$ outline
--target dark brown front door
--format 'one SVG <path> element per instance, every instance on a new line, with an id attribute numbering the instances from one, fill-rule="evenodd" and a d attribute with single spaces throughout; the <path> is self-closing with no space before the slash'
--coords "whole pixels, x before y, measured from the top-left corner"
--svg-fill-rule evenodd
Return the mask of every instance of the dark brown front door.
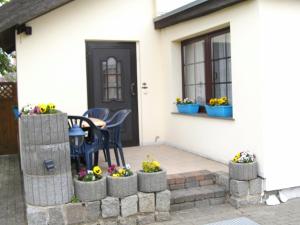
<path id="1" fill-rule="evenodd" d="M 13 112 L 13 107 L 17 105 L 17 92 L 16 83 L 8 83 L 0 83 L 0 155 L 14 154 L 18 153 L 18 141 L 17 137 L 18 133 L 18 125 L 17 121 L 14 117 Z"/>
<path id="2" fill-rule="evenodd" d="M 88 93 L 88 108 L 100 107 L 109 108 L 111 116 L 120 109 L 131 109 L 132 111 L 122 128 L 122 144 L 125 146 L 135 146 L 139 145 L 138 117 L 137 84 L 136 61 L 136 43 L 120 42 L 86 42 L 87 56 L 87 71 Z"/>

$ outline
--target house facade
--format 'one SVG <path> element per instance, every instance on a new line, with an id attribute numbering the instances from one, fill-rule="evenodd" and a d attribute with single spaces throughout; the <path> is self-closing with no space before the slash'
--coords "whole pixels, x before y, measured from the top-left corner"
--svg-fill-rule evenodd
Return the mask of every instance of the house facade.
<path id="1" fill-rule="evenodd" d="M 68 1 L 52 10 L 21 22 L 32 29 L 32 35 L 27 35 L 21 31 L 14 36 L 17 55 L 19 105 L 40 102 L 54 102 L 61 110 L 71 114 L 81 115 L 87 108 L 103 105 L 115 109 L 127 107 L 132 109 L 128 134 L 132 135 L 129 141 L 130 145 L 148 145 L 165 143 L 226 164 L 238 151 L 248 150 L 256 154 L 259 165 L 259 175 L 265 179 L 265 190 L 269 191 L 300 186 L 299 144 L 297 131 L 300 120 L 296 115 L 300 109 L 297 105 L 298 58 L 300 33 L 296 28 L 300 19 L 300 2 L 292 0 L 285 1 L 267 0 L 227 0 L 221 2 L 212 0 L 182 1 L 183 6 L 175 9 L 167 7 L 163 0 L 77 0 Z M 210 118 L 202 111 L 195 116 L 191 116 L 178 114 L 174 103 L 176 97 L 189 97 L 204 105 L 212 97 L 220 97 L 226 95 L 233 106 L 233 117 L 229 119 Z M 285 115 L 280 104 L 293 106 L 293 115 Z M 159 15 L 167 10 L 172 11 Z"/>

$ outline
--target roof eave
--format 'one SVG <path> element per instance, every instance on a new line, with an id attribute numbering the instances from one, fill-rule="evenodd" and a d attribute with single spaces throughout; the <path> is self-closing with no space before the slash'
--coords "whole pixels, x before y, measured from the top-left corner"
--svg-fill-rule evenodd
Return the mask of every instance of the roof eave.
<path id="1" fill-rule="evenodd" d="M 165 14 L 154 19 L 154 23 L 155 29 L 160 29 L 164 28 L 183 22 L 212 13 L 225 8 L 241 2 L 246 1 L 247 0 L 198 0 Z"/>

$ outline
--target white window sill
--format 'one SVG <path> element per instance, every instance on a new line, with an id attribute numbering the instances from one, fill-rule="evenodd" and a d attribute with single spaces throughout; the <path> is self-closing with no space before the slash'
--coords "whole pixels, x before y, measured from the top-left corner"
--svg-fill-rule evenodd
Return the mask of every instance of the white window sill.
<path id="1" fill-rule="evenodd" d="M 213 117 L 209 116 L 205 113 L 204 113 L 188 114 L 176 112 L 173 112 L 170 114 L 177 115 L 192 117 L 198 117 L 212 119 L 226 120 L 229 121 L 234 121 L 236 120 L 232 117 Z"/>

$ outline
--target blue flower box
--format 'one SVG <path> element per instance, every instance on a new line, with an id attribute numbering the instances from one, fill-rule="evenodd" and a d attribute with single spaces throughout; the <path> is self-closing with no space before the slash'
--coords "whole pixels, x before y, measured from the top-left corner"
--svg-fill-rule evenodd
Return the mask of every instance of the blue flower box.
<path id="1" fill-rule="evenodd" d="M 227 105 L 215 106 L 205 105 L 205 108 L 208 116 L 215 117 L 232 117 L 232 105 Z"/>
<path id="2" fill-rule="evenodd" d="M 177 108 L 179 113 L 193 114 L 198 113 L 200 105 L 201 104 L 177 104 Z"/>

